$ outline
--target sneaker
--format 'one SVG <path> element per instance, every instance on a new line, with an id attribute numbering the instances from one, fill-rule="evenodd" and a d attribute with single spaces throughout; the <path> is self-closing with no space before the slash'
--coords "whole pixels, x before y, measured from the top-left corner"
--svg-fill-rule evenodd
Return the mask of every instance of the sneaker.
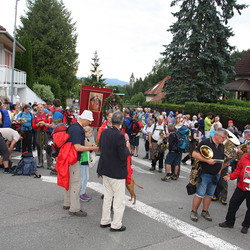
<path id="1" fill-rule="evenodd" d="M 148 170 L 153 171 L 155 170 L 155 167 L 152 167 Z"/>
<path id="2" fill-rule="evenodd" d="M 80 210 L 76 212 L 73 212 L 69 211 L 68 214 L 72 216 L 85 217 L 87 216 L 87 213 L 84 211 Z"/>
<path id="3" fill-rule="evenodd" d="M 162 168 L 159 168 L 158 171 L 160 173 L 162 173 Z"/>
<path id="4" fill-rule="evenodd" d="M 204 211 L 204 209 L 201 214 L 202 217 L 209 221 L 212 221 L 212 217 L 210 215 L 208 211 Z"/>
<path id="5" fill-rule="evenodd" d="M 190 219 L 193 221 L 197 222 L 198 220 L 198 213 L 192 210 L 190 215 Z"/>
<path id="6" fill-rule="evenodd" d="M 56 176 L 57 175 L 57 171 L 54 169 L 53 168 L 50 172 L 50 175 L 54 176 L 52 175 Z"/>
<path id="7" fill-rule="evenodd" d="M 93 198 L 89 196 L 85 193 L 85 197 L 89 199 L 90 200 Z"/>
<path id="8" fill-rule="evenodd" d="M 246 234 L 248 233 L 248 227 L 242 227 L 241 232 L 241 233 Z"/>
<path id="9" fill-rule="evenodd" d="M 65 210 L 69 210 L 70 208 L 70 206 L 63 206 L 64 211 Z"/>
<path id="10" fill-rule="evenodd" d="M 113 232 L 122 232 L 126 230 L 126 227 L 125 226 L 121 226 L 121 228 L 117 229 L 110 228 L 110 231 Z"/>
<path id="11" fill-rule="evenodd" d="M 226 228 L 233 228 L 233 225 L 228 224 L 226 221 L 222 223 L 219 223 L 219 227 Z"/>
<path id="12" fill-rule="evenodd" d="M 227 205 L 227 201 L 223 199 L 220 200 L 223 205 Z"/>
<path id="13" fill-rule="evenodd" d="M 214 196 L 213 195 L 212 201 L 218 201 L 220 199 L 218 197 Z"/>
<path id="14" fill-rule="evenodd" d="M 161 178 L 162 181 L 167 181 L 171 179 L 171 173 L 168 173 L 164 176 L 166 177 Z"/>
<path id="15" fill-rule="evenodd" d="M 2 173 L 6 174 L 10 174 L 11 173 L 9 169 L 10 168 L 4 168 L 4 172 Z"/>
<path id="16" fill-rule="evenodd" d="M 178 178 L 179 177 L 175 174 L 174 173 L 171 177 L 172 180 L 177 180 Z"/>
<path id="17" fill-rule="evenodd" d="M 85 194 L 81 195 L 80 196 L 80 200 L 83 201 L 88 201 L 91 199 Z"/>

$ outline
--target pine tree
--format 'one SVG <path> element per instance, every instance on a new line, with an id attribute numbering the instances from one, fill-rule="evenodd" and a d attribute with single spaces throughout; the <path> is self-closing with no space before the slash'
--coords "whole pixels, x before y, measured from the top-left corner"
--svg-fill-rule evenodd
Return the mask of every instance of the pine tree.
<path id="1" fill-rule="evenodd" d="M 72 23 L 71 15 L 69 11 L 65 9 L 65 7 L 62 1 L 52 0 L 27 0 L 27 4 L 28 10 L 25 16 L 20 17 L 22 24 L 18 31 L 18 37 L 22 39 L 24 37 L 28 34 L 32 45 L 33 63 L 33 69 L 35 78 L 43 76 L 51 76 L 51 77 L 59 80 L 60 86 L 63 91 L 62 99 L 65 100 L 66 97 L 70 95 L 70 90 L 77 79 L 75 77 L 78 65 L 76 49 L 77 36 L 76 32 L 75 23 Z"/>
<path id="2" fill-rule="evenodd" d="M 98 54 L 96 50 L 94 53 L 94 57 L 92 58 L 92 62 L 91 64 L 93 68 L 91 70 L 91 75 L 88 77 L 84 79 L 84 84 L 92 86 L 100 87 L 104 87 L 107 85 L 103 82 L 106 80 L 102 78 L 103 74 L 102 73 L 101 74 L 102 70 L 100 70 L 100 64 Z"/>
<path id="3" fill-rule="evenodd" d="M 231 73 L 233 70 L 231 62 L 230 52 L 234 48 L 228 44 L 228 40 L 233 34 L 232 29 L 226 25 L 229 19 L 233 17 L 235 9 L 239 12 L 247 6 L 237 4 L 236 1 L 226 0 L 174 0 L 171 4 L 172 7 L 180 4 L 180 11 L 173 14 L 178 20 L 171 26 L 169 30 L 173 35 L 173 39 L 171 43 L 167 45 L 164 54 L 165 58 L 169 63 L 169 68 L 171 79 L 167 81 L 165 86 L 166 94 L 166 98 L 168 102 L 182 103 L 190 101 L 215 102 L 225 91 L 223 87 L 227 78 L 227 74 Z"/>
<path id="4" fill-rule="evenodd" d="M 17 53 L 16 57 L 16 61 L 15 63 L 17 68 L 18 68 L 26 72 L 27 76 L 26 82 L 28 87 L 33 88 L 34 79 L 33 68 L 32 50 L 32 46 L 29 35 L 26 34 L 26 35 L 19 40 L 19 42 L 23 45 L 26 50 L 24 52 L 18 53 Z"/>

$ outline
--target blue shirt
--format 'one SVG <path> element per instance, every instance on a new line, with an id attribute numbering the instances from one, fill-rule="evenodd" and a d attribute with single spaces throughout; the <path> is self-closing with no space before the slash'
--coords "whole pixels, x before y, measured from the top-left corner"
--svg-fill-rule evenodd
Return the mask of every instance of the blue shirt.
<path id="1" fill-rule="evenodd" d="M 62 114 L 63 109 L 58 109 L 58 110 L 54 112 L 53 117 L 53 122 L 54 122 L 60 119 L 63 120 L 63 112 Z"/>
<path id="2" fill-rule="evenodd" d="M 67 142 L 72 142 L 73 145 L 78 144 L 82 145 L 83 147 L 85 144 L 85 132 L 82 126 L 77 122 L 76 122 L 69 126 L 69 127 L 67 131 L 68 134 L 70 134 L 70 137 Z M 78 152 L 78 160 L 80 160 L 82 152 Z"/>
<path id="3" fill-rule="evenodd" d="M 21 130 L 24 131 L 28 131 L 32 129 L 32 120 L 33 116 L 31 112 L 25 113 L 26 112 L 22 112 L 18 114 L 17 119 L 17 120 L 20 119 L 24 118 L 26 119 L 26 123 L 23 123 L 21 126 Z"/>

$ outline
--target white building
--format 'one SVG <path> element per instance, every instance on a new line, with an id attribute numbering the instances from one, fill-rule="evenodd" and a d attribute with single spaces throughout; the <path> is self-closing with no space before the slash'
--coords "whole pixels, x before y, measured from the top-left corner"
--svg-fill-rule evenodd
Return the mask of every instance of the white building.
<path id="1" fill-rule="evenodd" d="M 8 33 L 4 27 L 0 26 L 0 96 L 6 98 L 11 99 L 11 93 L 12 61 L 12 54 L 13 50 L 14 38 Z M 33 103 L 35 101 L 39 103 L 44 103 L 44 101 L 35 94 L 26 84 L 26 72 L 14 68 L 13 92 L 14 93 L 13 98 L 14 103 L 18 101 L 24 102 L 28 103 L 29 102 Z M 24 52 L 25 49 L 20 43 L 16 42 L 16 52 Z"/>

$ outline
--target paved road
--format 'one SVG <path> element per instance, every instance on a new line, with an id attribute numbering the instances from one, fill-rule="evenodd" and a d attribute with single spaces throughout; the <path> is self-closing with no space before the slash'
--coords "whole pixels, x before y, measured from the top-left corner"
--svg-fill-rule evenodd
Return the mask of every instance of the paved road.
<path id="1" fill-rule="evenodd" d="M 238 212 L 236 224 L 233 229 L 222 229 L 218 227 L 218 223 L 223 221 L 228 207 L 216 202 L 211 204 L 210 214 L 214 217 L 212 222 L 205 221 L 202 217 L 196 224 L 189 219 L 192 197 L 186 194 L 185 187 L 188 182 L 188 174 L 190 166 L 182 166 L 181 178 L 177 181 L 162 182 L 160 179 L 165 173 L 149 172 L 150 162 L 142 159 L 144 155 L 141 144 L 138 158 L 133 158 L 134 177 L 137 183 L 142 185 L 144 189 L 135 188 L 138 200 L 137 205 L 132 205 L 128 198 L 123 223 L 128 229 L 122 233 L 112 233 L 107 229 L 99 228 L 102 204 L 101 195 L 102 190 L 101 179 L 96 178 L 95 169 L 90 169 L 90 178 L 88 194 L 94 198 L 89 202 L 81 202 L 82 209 L 88 212 L 88 216 L 84 218 L 71 217 L 62 207 L 63 201 L 63 189 L 55 185 L 56 178 L 49 176 L 49 170 L 39 169 L 42 176 L 41 180 L 30 177 L 5 175 L 1 169 L 0 171 L 0 249 L 22 249 L 26 250 L 33 249 L 138 249 L 152 250 L 171 249 L 225 249 L 249 249 L 249 235 L 243 235 L 240 231 L 246 208 L 244 203 Z M 235 182 L 231 182 L 229 188 L 229 197 L 231 196 L 236 184 Z"/>

